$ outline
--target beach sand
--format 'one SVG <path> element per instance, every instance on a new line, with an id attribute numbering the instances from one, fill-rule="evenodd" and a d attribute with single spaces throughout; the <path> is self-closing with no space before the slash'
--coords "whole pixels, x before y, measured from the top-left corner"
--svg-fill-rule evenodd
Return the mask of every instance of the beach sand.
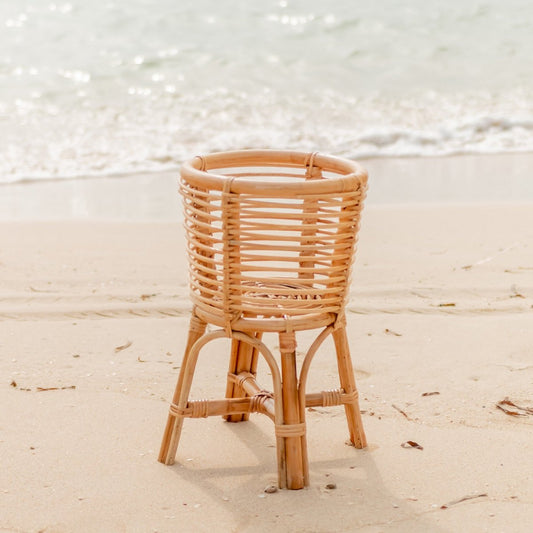
<path id="1" fill-rule="evenodd" d="M 370 201 L 365 209 L 347 317 L 350 340 L 369 447 L 362 451 L 346 445 L 347 429 L 342 408 L 316 409 L 307 413 L 311 486 L 303 491 L 262 492 L 277 479 L 273 427 L 268 419 L 255 414 L 248 423 L 228 424 L 217 418 L 186 420 L 175 466 L 158 464 L 157 455 L 185 341 L 189 309 L 183 238 L 173 198 L 164 208 L 155 200 L 143 211 L 130 191 L 126 198 L 104 195 L 110 211 L 61 211 L 61 206 L 76 204 L 72 196 L 57 197 L 60 207 L 13 208 L 0 225 L 0 531 L 27 532 L 404 532 L 530 532 L 533 521 L 533 415 L 510 416 L 495 405 L 507 397 L 519 406 L 533 407 L 533 206 L 525 198 L 474 205 L 431 204 L 393 205 Z M 193 389 L 194 398 L 223 396 L 227 366 L 226 340 L 203 351 Z M 327 342 L 312 365 L 309 391 L 336 386 L 336 365 Z M 312 337 L 305 332 L 299 339 L 302 352 Z M 418 443 L 423 449 L 401 447 L 406 440 Z M 264 365 L 258 370 L 265 385 L 269 384 Z M 115 187 L 127 187 L 125 180 L 117 180 Z"/>

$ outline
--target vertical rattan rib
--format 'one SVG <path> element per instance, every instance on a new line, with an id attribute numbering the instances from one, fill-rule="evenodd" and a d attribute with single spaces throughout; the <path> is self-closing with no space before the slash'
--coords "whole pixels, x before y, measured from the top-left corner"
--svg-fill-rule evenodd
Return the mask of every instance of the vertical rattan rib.
<path id="1" fill-rule="evenodd" d="M 366 446 L 352 364 L 346 335 L 344 309 L 367 181 L 366 172 L 355 162 L 314 153 L 263 150 L 219 153 L 193 159 L 182 166 L 180 187 L 183 198 L 191 297 L 194 304 L 188 341 L 158 460 L 167 464 L 173 464 L 184 418 L 218 415 L 232 422 L 247 420 L 251 412 L 264 413 L 274 421 L 277 446 L 279 486 L 297 489 L 309 484 L 305 423 L 305 407 L 344 404 L 352 443 L 359 449 Z M 226 336 L 232 339 L 225 399 L 194 401 L 188 398 L 196 362 L 203 346 L 213 339 Z M 340 389 L 306 394 L 306 380 L 311 360 L 322 342 L 331 333 L 334 339 L 339 373 Z M 304 358 L 299 375 L 296 360 L 296 331 L 323 328 Z M 259 356 L 265 357 L 272 376 L 272 392 L 261 387 L 255 380 Z M 279 363 L 262 340 L 264 332 L 278 332 L 280 345 Z M 205 334 L 207 323 L 221 329 Z"/>

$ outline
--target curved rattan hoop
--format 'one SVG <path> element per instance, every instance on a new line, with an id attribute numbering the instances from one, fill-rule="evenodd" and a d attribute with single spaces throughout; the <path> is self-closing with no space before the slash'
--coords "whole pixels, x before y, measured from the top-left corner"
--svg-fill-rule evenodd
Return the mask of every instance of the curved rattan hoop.
<path id="1" fill-rule="evenodd" d="M 356 162 L 315 153 L 261 150 L 209 154 L 185 163 L 181 170 L 181 190 L 184 201 L 184 215 L 188 246 L 191 296 L 196 307 L 196 314 L 204 320 L 231 330 L 257 330 L 286 331 L 326 326 L 342 316 L 359 225 L 359 220 L 367 185 L 367 172 Z"/>
<path id="2" fill-rule="evenodd" d="M 227 152 L 213 153 L 206 156 L 198 156 L 182 165 L 181 174 L 190 184 L 215 190 L 223 191 L 228 185 L 228 175 L 213 173 L 213 169 L 222 169 L 234 167 L 264 167 L 307 168 L 310 164 L 327 172 L 336 173 L 338 177 L 326 180 L 314 181 L 312 185 L 306 185 L 306 194 L 341 193 L 362 183 L 366 185 L 368 179 L 366 170 L 356 162 L 336 157 L 313 153 L 289 151 L 261 150 L 246 150 Z M 288 195 L 301 192 L 301 182 L 286 182 L 282 190 L 276 182 L 263 181 L 260 185 L 257 180 L 249 180 L 243 177 L 231 182 L 228 192 L 240 193 L 244 194 L 257 192 L 259 186 L 264 192 L 275 192 L 279 195 Z"/>
<path id="3" fill-rule="evenodd" d="M 242 332 L 233 332 L 231 337 L 246 343 L 256 348 L 263 357 L 269 368 L 271 374 L 274 393 L 275 411 L 275 416 L 274 420 L 277 425 L 283 425 L 283 409 L 281 387 L 281 375 L 276 361 L 272 353 L 262 341 L 247 334 Z M 223 338 L 228 338 L 227 333 L 223 330 L 216 330 L 205 334 L 196 341 L 191 348 L 185 366 L 184 371 L 187 383 L 192 383 L 193 377 L 199 356 L 202 350 L 209 342 Z M 189 393 L 188 389 L 182 390 L 175 408 L 183 410 L 187 405 Z"/>

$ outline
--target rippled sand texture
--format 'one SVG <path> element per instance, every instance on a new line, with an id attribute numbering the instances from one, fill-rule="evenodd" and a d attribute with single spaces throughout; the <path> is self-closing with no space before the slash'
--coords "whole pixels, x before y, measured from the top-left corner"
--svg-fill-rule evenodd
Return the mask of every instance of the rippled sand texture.
<path id="1" fill-rule="evenodd" d="M 492 207 L 370 207 L 366 209 L 347 320 L 369 446 L 364 452 L 345 445 L 347 434 L 342 408 L 314 409 L 307 412 L 311 479 L 311 488 L 296 492 L 265 493 L 263 489 L 276 480 L 274 436 L 270 420 L 256 416 L 247 423 L 230 425 L 217 418 L 186 422 L 176 464 L 167 468 L 156 462 L 159 444 L 184 345 L 189 307 L 181 232 L 178 222 L 140 223 L 80 222 L 0 223 L 0 406 L 0 453 L 3 467 L 0 482 L 0 529 L 7 531 L 220 531 L 407 532 L 498 531 L 529 532 L 533 518 L 533 488 L 528 464 L 533 451 L 533 417 L 509 415 L 495 405 L 506 398 L 520 406 L 533 407 L 531 358 L 533 302 L 533 211 L 530 206 Z M 222 343 L 205 349 L 192 393 L 195 398 L 223 394 L 227 360 Z M 336 368 L 328 344 L 312 364 L 310 388 L 336 387 Z M 259 368 L 263 383 L 270 383 L 265 366 Z M 310 339 L 304 333 L 299 340 L 302 352 Z"/>

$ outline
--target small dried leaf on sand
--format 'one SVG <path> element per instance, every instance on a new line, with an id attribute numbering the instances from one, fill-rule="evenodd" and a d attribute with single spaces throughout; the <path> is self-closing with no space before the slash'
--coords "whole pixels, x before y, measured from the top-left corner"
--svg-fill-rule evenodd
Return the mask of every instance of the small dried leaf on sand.
<path id="1" fill-rule="evenodd" d="M 117 353 L 124 350 L 128 348 L 132 345 L 132 341 L 128 341 L 123 345 L 115 347 L 115 353 Z"/>
<path id="2" fill-rule="evenodd" d="M 416 449 L 423 450 L 423 447 L 416 442 L 414 441 L 409 440 L 401 444 L 401 447 L 406 448 L 412 448 Z"/>
<path id="3" fill-rule="evenodd" d="M 29 288 L 31 292 L 42 293 L 52 292 L 54 291 L 43 289 L 37 289 L 31 286 L 29 286 Z"/>
<path id="4" fill-rule="evenodd" d="M 40 387 L 36 387 L 36 390 L 39 392 L 48 391 L 63 390 L 74 389 L 77 387 L 74 385 L 70 385 L 72 386 L 54 387 L 50 387 L 46 388 Z"/>
<path id="5" fill-rule="evenodd" d="M 387 334 L 395 336 L 401 336 L 403 335 L 399 333 L 389 329 L 390 328 L 387 328 L 383 331 Z"/>
<path id="6" fill-rule="evenodd" d="M 467 495 L 461 498 L 454 500 L 442 505 L 440 508 L 442 509 L 446 509 L 453 505 L 455 505 L 462 502 L 474 499 L 483 497 L 487 497 L 489 495 L 486 493 L 479 493 L 481 494 L 477 494 Z"/>
<path id="7" fill-rule="evenodd" d="M 406 412 L 396 405 L 395 404 L 391 404 L 391 406 L 404 416 L 407 420 L 412 421 L 412 420 Z"/>
<path id="8" fill-rule="evenodd" d="M 511 416 L 524 416 L 533 415 L 533 408 L 527 407 L 522 407 L 517 405 L 506 397 L 501 402 L 496 403 L 496 407 L 502 410 L 507 414 Z"/>

